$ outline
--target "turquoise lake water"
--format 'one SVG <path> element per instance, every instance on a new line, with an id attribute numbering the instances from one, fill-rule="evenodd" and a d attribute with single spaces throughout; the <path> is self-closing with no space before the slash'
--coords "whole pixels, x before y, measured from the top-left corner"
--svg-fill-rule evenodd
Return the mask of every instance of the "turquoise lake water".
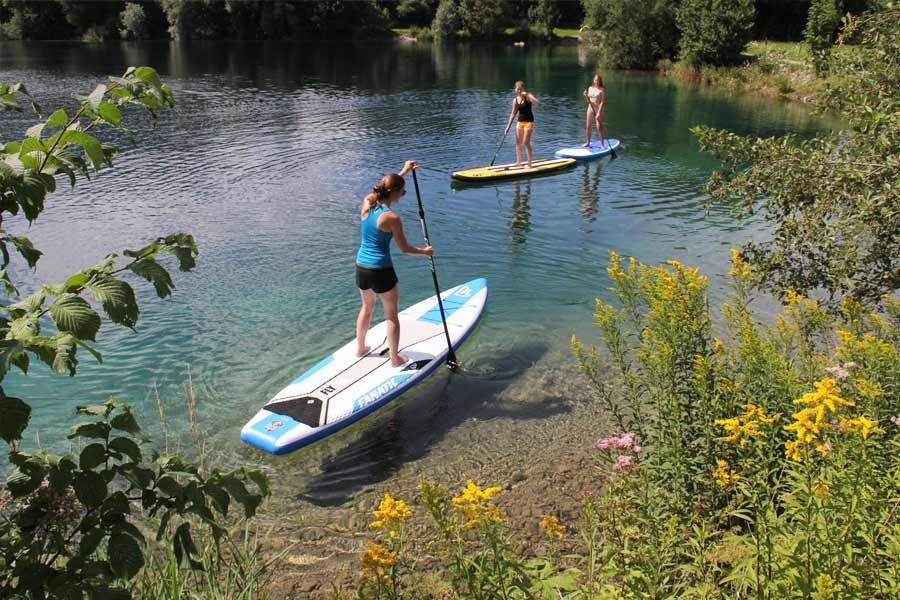
<path id="1" fill-rule="evenodd" d="M 223 464 L 262 466 L 277 474 L 284 487 L 317 504 L 341 504 L 371 483 L 388 479 L 399 466 L 424 459 L 453 462 L 469 422 L 492 421 L 495 443 L 482 446 L 483 462 L 502 449 L 511 422 L 519 439 L 565 411 L 565 402 L 520 383 L 570 370 L 569 339 L 573 333 L 590 339 L 593 298 L 607 296 L 606 264 L 610 248 L 652 264 L 672 258 L 703 269 L 711 278 L 712 300 L 722 300 L 730 247 L 767 233 L 764 224 L 719 206 L 706 215 L 701 187 L 716 163 L 700 151 L 688 128 L 699 123 L 759 135 L 810 134 L 829 125 L 799 106 L 759 97 L 683 87 L 648 74 L 605 72 L 607 133 L 624 143 L 617 158 L 586 163 L 552 176 L 472 187 L 451 185 L 449 171 L 488 164 L 502 133 L 517 78 L 540 99 L 533 142 L 536 159 L 583 140 L 584 112 L 582 94 L 598 58 L 577 45 L 549 47 L 237 43 L 108 45 L 0 43 L 0 81 L 24 82 L 46 108 L 68 102 L 69 93 L 87 94 L 104 77 L 138 64 L 153 65 L 176 92 L 177 113 L 163 114 L 155 129 L 136 119 L 137 146 L 122 142 L 115 168 L 52 195 L 45 213 L 31 226 L 11 218 L 3 226 L 28 235 L 45 254 L 34 273 L 18 263 L 12 273 L 23 289 L 60 280 L 111 252 L 140 246 L 157 236 L 183 230 L 194 233 L 201 251 L 195 272 L 175 273 L 175 296 L 162 302 L 140 283 L 141 317 L 135 332 L 104 325 L 98 337 L 103 366 L 83 353 L 77 378 L 54 376 L 38 365 L 29 376 L 7 376 L 5 391 L 27 399 L 35 409 L 25 445 L 62 450 L 76 405 L 97 403 L 112 395 L 132 403 L 155 437 L 160 438 L 155 391 L 163 400 L 173 438 L 188 430 L 185 386 L 190 372 L 207 449 Z M 458 354 L 469 374 L 452 378 L 443 369 L 389 408 L 325 442 L 282 459 L 267 456 L 238 442 L 239 428 L 279 389 L 352 336 L 359 298 L 353 281 L 360 199 L 384 172 L 398 170 L 406 158 L 420 161 L 419 177 L 442 288 L 479 276 L 489 279 L 490 305 L 480 328 Z M 426 261 L 394 251 L 403 307 L 434 293 Z M 412 244 L 422 244 L 412 186 L 397 208 Z M 25 116 L 2 113 L 0 130 L 6 140 L 32 123 Z M 505 141 L 498 163 L 514 159 L 512 141 Z"/>

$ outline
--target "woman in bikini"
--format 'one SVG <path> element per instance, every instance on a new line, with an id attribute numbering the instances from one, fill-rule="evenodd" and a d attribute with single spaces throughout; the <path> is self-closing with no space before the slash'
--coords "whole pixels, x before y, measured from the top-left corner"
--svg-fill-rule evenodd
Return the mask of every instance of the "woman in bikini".
<path id="1" fill-rule="evenodd" d="M 591 84 L 583 93 L 584 97 L 588 104 L 586 115 L 586 140 L 584 147 L 590 147 L 592 125 L 596 125 L 600 142 L 600 147 L 603 148 L 605 142 L 603 133 L 602 114 L 605 103 L 606 93 L 602 78 L 599 74 L 595 74 Z"/>
<path id="2" fill-rule="evenodd" d="M 532 152 L 531 141 L 534 125 L 533 105 L 540 105 L 538 99 L 532 94 L 526 90 L 523 81 L 515 81 L 516 96 L 512 103 L 512 109 L 505 129 L 504 136 L 508 132 L 517 112 L 519 114 L 516 132 L 516 167 L 522 163 L 522 148 L 524 144 L 528 167 L 532 168 Z"/>
<path id="3" fill-rule="evenodd" d="M 401 199 L 405 193 L 404 175 L 417 166 L 414 161 L 407 161 L 399 173 L 389 173 L 373 186 L 372 192 L 365 197 L 360 208 L 360 222 L 361 241 L 356 260 L 356 278 L 362 304 L 356 323 L 357 356 L 363 356 L 371 350 L 365 343 L 367 334 L 377 298 L 381 299 L 387 323 L 387 337 L 391 366 L 398 367 L 408 362 L 408 358 L 398 353 L 400 333 L 398 313 L 399 295 L 398 280 L 392 264 L 390 249 L 391 239 L 395 240 L 400 250 L 408 254 L 432 256 L 432 246 L 414 247 L 407 242 L 400 217 L 391 210 L 392 205 Z"/>

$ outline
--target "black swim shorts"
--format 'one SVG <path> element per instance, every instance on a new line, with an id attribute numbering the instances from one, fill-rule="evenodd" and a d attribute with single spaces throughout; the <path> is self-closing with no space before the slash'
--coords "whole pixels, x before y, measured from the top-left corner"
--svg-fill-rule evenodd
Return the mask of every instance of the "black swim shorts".
<path id="1" fill-rule="evenodd" d="M 356 267 L 356 278 L 357 286 L 362 290 L 373 289 L 377 294 L 385 293 L 393 289 L 398 282 L 398 279 L 393 267 L 383 268 L 371 268 L 358 265 Z"/>

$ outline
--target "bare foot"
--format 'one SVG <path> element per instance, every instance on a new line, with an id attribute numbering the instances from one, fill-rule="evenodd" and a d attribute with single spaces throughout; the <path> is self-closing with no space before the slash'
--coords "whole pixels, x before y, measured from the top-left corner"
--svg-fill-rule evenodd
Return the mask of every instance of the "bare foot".
<path id="1" fill-rule="evenodd" d="M 356 357 L 362 357 L 371 351 L 371 347 L 367 345 L 362 348 L 363 349 L 358 349 Z"/>
<path id="2" fill-rule="evenodd" d="M 589 141 L 585 143 L 581 146 L 586 148 L 590 146 L 590 141 Z"/>
<path id="3" fill-rule="evenodd" d="M 408 362 L 409 362 L 409 356 L 397 354 L 396 360 L 391 360 L 391 366 L 395 368 L 402 366 Z"/>

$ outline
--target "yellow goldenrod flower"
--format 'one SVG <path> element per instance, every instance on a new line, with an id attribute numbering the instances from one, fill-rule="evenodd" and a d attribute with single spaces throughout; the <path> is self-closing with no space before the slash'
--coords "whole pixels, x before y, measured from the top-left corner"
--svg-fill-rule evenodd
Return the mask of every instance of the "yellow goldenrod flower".
<path id="1" fill-rule="evenodd" d="M 740 475 L 735 471 L 731 469 L 729 464 L 726 460 L 718 459 L 716 460 L 717 466 L 713 473 L 713 477 L 718 485 L 724 487 L 741 479 Z"/>
<path id="2" fill-rule="evenodd" d="M 864 440 L 867 439 L 872 432 L 882 432 L 882 430 L 876 427 L 876 422 L 869 419 L 863 416 L 847 419 L 839 416 L 839 423 L 842 428 L 859 433 Z"/>
<path id="3" fill-rule="evenodd" d="M 812 484 L 812 490 L 813 494 L 820 498 L 825 496 L 830 490 L 830 484 L 827 483 L 820 480 L 818 480 Z"/>
<path id="4" fill-rule="evenodd" d="M 870 381 L 864 377 L 858 377 L 854 382 L 857 392 L 864 398 L 870 401 L 874 401 L 885 393 L 881 386 L 876 383 Z"/>
<path id="5" fill-rule="evenodd" d="M 736 248 L 731 248 L 732 266 L 728 273 L 729 276 L 741 278 L 748 278 L 751 273 L 751 266 L 745 262 Z"/>
<path id="6" fill-rule="evenodd" d="M 826 421 L 826 412 L 836 413 L 840 407 L 851 407 L 855 404 L 837 395 L 837 382 L 833 379 L 827 378 L 814 383 L 816 391 L 804 394 L 801 398 L 794 400 L 795 404 L 808 405 L 793 415 L 794 423 L 783 427 L 788 431 L 792 431 L 795 435 L 795 440 L 789 440 L 785 445 L 785 452 L 787 457 L 797 461 L 801 460 L 803 446 L 813 446 L 823 456 L 830 452 L 830 446 L 821 439 L 822 433 L 830 427 Z"/>
<path id="7" fill-rule="evenodd" d="M 383 498 L 378 507 L 373 513 L 377 520 L 370 524 L 370 528 L 382 528 L 387 529 L 391 538 L 396 537 L 397 532 L 411 514 L 411 511 L 403 500 L 395 499 L 389 494 L 385 493 Z"/>
<path id="8" fill-rule="evenodd" d="M 452 505 L 464 515 L 466 521 L 461 528 L 468 529 L 480 523 L 502 522 L 505 516 L 503 512 L 490 501 L 491 496 L 501 491 L 500 487 L 490 487 L 483 489 L 468 479 L 466 486 L 459 496 L 452 498 Z"/>
<path id="9" fill-rule="evenodd" d="M 542 515 L 540 523 L 541 528 L 549 538 L 555 538 L 559 540 L 562 540 L 565 534 L 565 528 L 559 521 L 557 517 L 550 515 Z"/>
<path id="10" fill-rule="evenodd" d="M 718 438 L 722 441 L 733 443 L 739 443 L 740 447 L 746 447 L 753 438 L 763 436 L 764 432 L 760 430 L 760 425 L 771 425 L 781 417 L 781 412 L 768 417 L 760 407 L 749 403 L 742 406 L 744 412 L 739 416 L 734 418 L 720 419 L 715 420 L 716 424 L 724 428 L 730 435 Z"/>
<path id="11" fill-rule="evenodd" d="M 831 378 L 827 378 L 814 383 L 817 390 L 804 394 L 801 398 L 794 400 L 794 404 L 822 405 L 827 408 L 833 413 L 837 412 L 837 406 L 853 407 L 853 403 L 838 396 L 834 393 L 837 388 L 837 382 Z"/>
<path id="12" fill-rule="evenodd" d="M 390 567 L 396 563 L 397 556 L 397 552 L 388 550 L 386 546 L 371 541 L 367 541 L 367 550 L 360 558 L 363 569 L 373 574 L 380 579 L 386 579 L 386 576 L 384 567 Z"/>

